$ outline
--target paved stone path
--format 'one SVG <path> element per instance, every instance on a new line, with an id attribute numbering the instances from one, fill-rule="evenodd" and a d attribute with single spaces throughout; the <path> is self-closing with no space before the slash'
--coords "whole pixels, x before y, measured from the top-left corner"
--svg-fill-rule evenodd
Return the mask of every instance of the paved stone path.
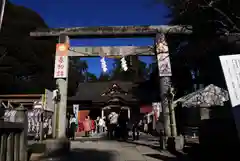
<path id="1" fill-rule="evenodd" d="M 114 141 L 101 141 L 89 142 L 91 141 L 81 142 L 73 141 L 71 144 L 71 148 L 73 153 L 74 153 L 73 157 L 70 158 L 74 160 L 89 161 L 101 160 L 108 161 L 160 161 L 168 159 L 175 159 L 175 157 L 169 153 L 165 152 L 160 152 L 159 150 L 153 149 L 147 146 L 141 145 L 137 145 L 133 143 L 120 142 Z"/>
<path id="2" fill-rule="evenodd" d="M 81 141 L 71 141 L 71 150 L 70 155 L 64 158 L 58 159 L 49 158 L 43 160 L 56 161 L 101 161 L 99 160 L 106 161 L 172 161 L 177 160 L 175 156 L 165 151 L 160 151 L 158 147 L 158 141 L 156 137 L 146 135 L 142 135 L 139 141 L 120 142 L 112 140 L 103 140 L 85 141 L 87 140 Z"/>

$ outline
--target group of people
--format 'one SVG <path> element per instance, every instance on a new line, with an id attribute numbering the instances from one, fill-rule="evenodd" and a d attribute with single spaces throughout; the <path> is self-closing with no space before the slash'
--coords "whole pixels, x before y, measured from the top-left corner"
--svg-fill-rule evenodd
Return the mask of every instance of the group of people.
<path id="1" fill-rule="evenodd" d="M 85 136 L 88 137 L 96 133 L 101 133 L 105 131 L 106 129 L 105 121 L 104 118 L 97 117 L 97 119 L 95 120 L 90 119 L 90 116 L 86 116 L 84 121 L 83 121 L 80 123 L 79 124 L 76 119 L 72 114 L 70 117 L 69 124 L 68 137 L 73 140 L 74 140 L 76 129 L 78 124 L 78 126 L 82 125 L 82 130 L 85 132 Z"/>
<path id="2" fill-rule="evenodd" d="M 124 140 L 128 139 L 129 135 L 129 131 L 132 131 L 132 139 L 134 140 L 138 140 L 139 138 L 140 130 L 143 124 L 143 120 L 142 122 L 138 117 L 136 117 L 130 120 L 124 111 L 120 111 L 119 113 L 114 112 L 110 112 L 110 114 L 106 117 L 97 117 L 96 120 L 92 120 L 88 115 L 85 119 L 81 124 L 86 137 L 92 136 L 93 134 L 100 133 L 107 131 L 107 135 L 109 139 L 119 139 Z M 72 115 L 71 114 L 70 120 L 68 136 L 70 139 L 74 139 L 75 134 L 77 126 L 77 122 L 76 118 Z"/>
<path id="3" fill-rule="evenodd" d="M 125 112 L 121 111 L 120 112 L 118 115 L 116 112 L 111 112 L 108 116 L 106 120 L 106 123 L 108 131 L 108 138 L 111 139 L 120 139 L 124 140 L 128 139 L 129 133 L 129 131 L 132 131 L 132 134 L 133 140 L 137 140 L 139 139 L 140 127 L 141 126 L 140 123 L 141 123 L 139 119 L 135 118 L 136 119 L 129 120 L 128 116 L 123 113 Z"/>
<path id="4" fill-rule="evenodd" d="M 85 136 L 87 136 L 87 137 L 97 133 L 97 134 L 99 133 L 103 133 L 105 130 L 105 122 L 104 118 L 99 117 L 98 116 L 96 120 L 89 119 L 91 118 L 88 116 L 86 116 L 85 120 L 83 122 L 83 128 L 85 132 Z"/>

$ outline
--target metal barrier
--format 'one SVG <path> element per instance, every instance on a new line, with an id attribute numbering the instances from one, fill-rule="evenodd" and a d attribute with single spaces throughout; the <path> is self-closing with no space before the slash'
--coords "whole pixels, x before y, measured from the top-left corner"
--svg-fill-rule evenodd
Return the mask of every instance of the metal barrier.
<path id="1" fill-rule="evenodd" d="M 27 125 L 28 127 L 27 119 L 27 115 L 26 110 L 21 105 L 20 107 L 13 109 L 16 110 L 16 113 L 14 122 L 11 122 L 4 120 L 4 115 L 5 111 L 0 112 L 0 161 L 26 161 L 28 160 L 27 151 L 28 150 L 27 145 Z"/>

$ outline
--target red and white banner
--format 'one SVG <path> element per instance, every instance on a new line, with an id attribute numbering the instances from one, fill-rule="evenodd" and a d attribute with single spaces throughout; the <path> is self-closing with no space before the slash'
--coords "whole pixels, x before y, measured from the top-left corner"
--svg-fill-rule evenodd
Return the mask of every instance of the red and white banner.
<path id="1" fill-rule="evenodd" d="M 67 78 L 68 76 L 68 56 L 55 56 L 55 67 L 54 74 L 54 78 Z"/>
<path id="2" fill-rule="evenodd" d="M 67 44 L 57 44 L 56 47 L 55 65 L 54 74 L 54 78 L 67 78 L 68 76 L 68 51 L 69 45 Z"/>
<path id="3" fill-rule="evenodd" d="M 161 103 L 159 102 L 155 102 L 157 103 L 152 103 L 154 115 L 155 116 L 155 120 L 158 120 L 160 116 L 161 108 Z"/>

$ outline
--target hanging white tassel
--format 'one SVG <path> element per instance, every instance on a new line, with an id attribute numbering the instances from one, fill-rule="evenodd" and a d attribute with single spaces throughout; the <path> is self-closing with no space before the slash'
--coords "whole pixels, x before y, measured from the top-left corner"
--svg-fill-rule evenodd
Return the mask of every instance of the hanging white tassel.
<path id="1" fill-rule="evenodd" d="M 108 69 L 107 68 L 106 62 L 104 57 L 102 57 L 100 61 L 101 62 L 101 66 L 104 73 L 107 72 Z"/>
<path id="2" fill-rule="evenodd" d="M 124 57 L 122 58 L 121 59 L 121 66 L 124 71 L 127 71 L 128 70 L 127 63 L 125 59 L 125 57 Z"/>

